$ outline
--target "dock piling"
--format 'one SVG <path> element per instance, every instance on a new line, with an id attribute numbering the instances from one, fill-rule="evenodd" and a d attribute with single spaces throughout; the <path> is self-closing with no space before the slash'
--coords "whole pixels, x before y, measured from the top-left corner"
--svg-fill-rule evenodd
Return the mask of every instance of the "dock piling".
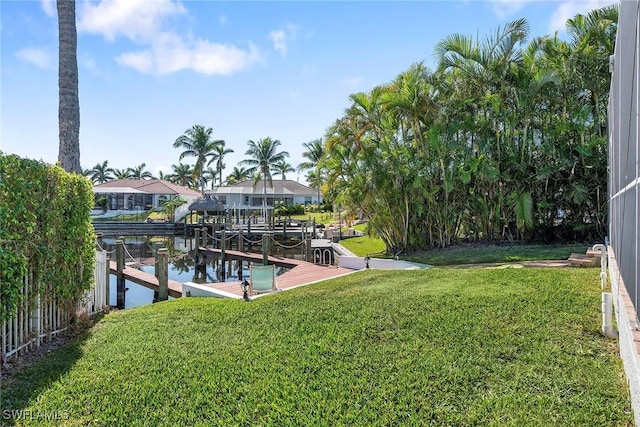
<path id="1" fill-rule="evenodd" d="M 194 230 L 195 244 L 195 249 L 194 247 L 195 255 L 195 259 L 198 260 L 199 258 L 200 235 L 200 230 L 199 228 L 195 228 Z"/>
<path id="2" fill-rule="evenodd" d="M 154 302 L 163 301 L 169 300 L 168 299 L 168 251 L 165 247 L 161 249 L 159 249 L 156 255 L 155 274 L 158 280 L 158 285 L 159 289 L 157 293 L 157 298 L 154 298 Z"/>
<path id="3" fill-rule="evenodd" d="M 308 234 L 306 238 L 305 249 L 305 260 L 308 262 L 313 262 L 311 258 L 311 238 Z"/>
<path id="4" fill-rule="evenodd" d="M 116 242 L 116 251 L 117 281 L 117 298 L 116 305 L 118 309 L 125 309 L 125 281 L 123 273 L 124 268 L 125 264 L 124 259 L 124 241 L 119 238 Z"/>
<path id="5" fill-rule="evenodd" d="M 220 245 L 221 255 L 220 263 L 221 267 L 221 276 L 222 280 L 224 280 L 225 274 L 225 262 L 226 240 L 226 232 L 225 228 L 222 228 L 221 233 Z"/>
<path id="6" fill-rule="evenodd" d="M 267 234 L 263 234 L 262 237 L 262 247 L 263 265 L 268 265 L 269 247 L 269 235 Z"/>

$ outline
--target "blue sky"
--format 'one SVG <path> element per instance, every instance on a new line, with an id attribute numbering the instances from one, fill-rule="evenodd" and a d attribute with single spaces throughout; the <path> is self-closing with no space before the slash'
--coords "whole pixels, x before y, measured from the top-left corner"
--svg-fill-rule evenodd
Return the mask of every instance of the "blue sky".
<path id="1" fill-rule="evenodd" d="M 536 1 L 532 0 L 384 1 L 251 1 L 102 0 L 77 2 L 81 162 L 84 169 L 108 159 L 111 167 L 125 168 L 145 162 L 150 172 L 169 171 L 177 163 L 180 150 L 172 148 L 173 141 L 195 123 L 213 128 L 215 139 L 222 139 L 236 152 L 227 156 L 225 175 L 244 157 L 248 141 L 268 137 L 280 140 L 294 168 L 302 161 L 303 143 L 322 137 L 327 129 L 349 105 L 349 95 L 392 80 L 414 62 L 423 61 L 433 69 L 435 43 L 452 33 L 484 36 L 508 22 L 523 17 L 530 21 L 531 37 L 558 32 L 563 37 L 566 18 L 615 2 L 611 0 Z M 0 1 L 0 151 L 56 163 L 58 150 L 57 19 L 54 0 Z M 299 179 L 295 172 L 287 178 Z"/>

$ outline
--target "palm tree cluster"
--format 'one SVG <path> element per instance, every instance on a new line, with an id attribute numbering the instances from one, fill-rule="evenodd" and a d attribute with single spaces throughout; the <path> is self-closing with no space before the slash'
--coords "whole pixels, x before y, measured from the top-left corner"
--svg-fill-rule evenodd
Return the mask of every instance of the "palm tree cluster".
<path id="1" fill-rule="evenodd" d="M 179 156 L 179 163 L 172 165 L 172 171 L 166 175 L 161 172 L 157 178 L 167 180 L 179 185 L 204 191 L 209 183 L 213 189 L 214 184 L 223 185 L 222 175 L 225 168 L 224 158 L 227 154 L 232 153 L 233 149 L 227 148 L 224 140 L 213 139 L 213 130 L 200 125 L 194 125 L 177 138 L 173 146 L 184 150 Z M 230 185 L 252 178 L 256 182 L 265 177 L 265 184 L 272 185 L 272 175 L 280 176 L 284 181 L 286 174 L 297 171 L 285 159 L 290 155 L 285 151 L 277 151 L 281 144 L 279 140 L 266 137 L 255 142 L 251 140 L 247 143 L 249 147 L 245 154 L 250 158 L 239 162 L 250 167 L 235 166 L 232 171 L 227 177 L 225 182 Z M 124 169 L 116 169 L 108 167 L 108 159 L 103 162 L 96 164 L 93 168 L 84 170 L 84 175 L 90 178 L 93 183 L 100 184 L 115 179 L 151 179 L 156 178 L 146 168 L 145 162 L 138 166 Z M 314 168 L 316 164 L 304 163 L 298 166 L 299 171 Z M 188 157 L 192 157 L 196 160 L 194 166 L 181 161 Z M 309 152 L 303 155 L 309 158 Z M 319 182 L 316 188 L 320 189 Z"/>
<path id="2" fill-rule="evenodd" d="M 433 72 L 418 62 L 389 82 L 350 96 L 351 104 L 329 128 L 323 138 L 303 144 L 305 161 L 296 168 L 307 172 L 306 181 L 329 201 L 351 211 L 359 210 L 371 219 L 371 229 L 382 238 L 391 252 L 447 246 L 462 239 L 472 241 L 595 239 L 606 234 L 606 119 L 609 84 L 608 56 L 613 53 L 617 26 L 618 7 L 614 5 L 567 20 L 568 42 L 551 35 L 528 40 L 529 26 L 525 18 L 510 22 L 481 40 L 458 34 L 448 36 L 436 45 L 437 67 Z M 205 126 L 195 124 L 175 140 L 174 147 L 183 150 L 171 173 L 158 177 L 204 191 L 208 183 L 223 185 L 224 156 L 233 152 Z M 269 137 L 247 142 L 246 158 L 226 178 L 227 185 L 249 179 L 263 183 L 263 195 L 275 174 L 283 179 L 295 169 L 285 161 L 288 156 L 277 139 Z M 145 164 L 124 170 L 109 169 L 106 161 L 87 172 L 95 182 L 124 177 L 148 178 L 150 174 L 144 171 Z M 193 166 L 182 162 L 184 158 L 195 158 Z"/>
<path id="3" fill-rule="evenodd" d="M 125 169 L 109 168 L 107 159 L 101 163 L 97 163 L 92 169 L 85 169 L 82 173 L 86 176 L 95 184 L 101 184 L 116 179 L 152 179 L 155 177 L 146 168 L 146 163 L 142 163 L 137 166 Z"/>
<path id="4" fill-rule="evenodd" d="M 369 92 L 350 95 L 351 104 L 327 131 L 324 156 L 318 168 L 326 173 L 325 189 L 338 204 L 362 211 L 369 216 L 373 228 L 392 251 L 445 247 L 457 240 L 584 239 L 602 238 L 606 231 L 606 190 L 607 175 L 606 105 L 609 87 L 608 57 L 613 53 L 618 13 L 618 6 L 610 6 L 567 21 L 569 42 L 554 36 L 539 37 L 528 41 L 529 25 L 523 18 L 509 23 L 482 40 L 457 34 L 446 37 L 435 48 L 439 66 L 432 72 L 421 63 L 415 64 L 392 81 L 374 88 Z"/>

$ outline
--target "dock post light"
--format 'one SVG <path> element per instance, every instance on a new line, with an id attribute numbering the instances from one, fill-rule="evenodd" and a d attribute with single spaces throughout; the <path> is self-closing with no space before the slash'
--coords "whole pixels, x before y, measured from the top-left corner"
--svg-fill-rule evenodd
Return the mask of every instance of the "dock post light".
<path id="1" fill-rule="evenodd" d="M 241 289 L 243 293 L 243 299 L 246 301 L 250 301 L 249 294 L 248 295 L 249 286 L 249 282 L 245 279 L 243 279 L 240 283 Z"/>

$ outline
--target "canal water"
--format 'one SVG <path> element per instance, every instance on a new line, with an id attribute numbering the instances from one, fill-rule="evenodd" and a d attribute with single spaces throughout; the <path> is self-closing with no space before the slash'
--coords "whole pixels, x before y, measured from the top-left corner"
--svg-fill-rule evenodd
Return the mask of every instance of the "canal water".
<path id="1" fill-rule="evenodd" d="M 218 257 L 209 256 L 206 260 L 204 274 L 201 267 L 196 271 L 194 256 L 195 239 L 187 236 L 171 236 L 135 236 L 125 237 L 124 241 L 126 249 L 125 256 L 125 263 L 137 262 L 140 270 L 153 274 L 155 270 L 155 257 L 158 249 L 167 248 L 171 259 L 168 273 L 169 279 L 181 282 L 208 283 L 225 282 L 239 282 L 239 271 L 240 263 L 235 260 L 226 260 L 223 274 Z M 126 280 L 124 285 L 127 289 L 125 299 L 125 309 L 151 304 L 154 298 L 154 291 L 136 283 Z M 110 292 L 110 305 L 116 306 L 116 299 L 117 279 L 114 274 L 109 274 Z M 114 252 L 116 237 L 103 237 L 101 247 L 109 252 Z M 281 254 L 291 258 L 302 259 L 302 252 L 299 250 Z M 248 262 L 243 262 L 241 277 L 249 278 L 249 266 Z M 276 271 L 276 275 L 283 274 L 287 269 L 279 267 Z"/>

